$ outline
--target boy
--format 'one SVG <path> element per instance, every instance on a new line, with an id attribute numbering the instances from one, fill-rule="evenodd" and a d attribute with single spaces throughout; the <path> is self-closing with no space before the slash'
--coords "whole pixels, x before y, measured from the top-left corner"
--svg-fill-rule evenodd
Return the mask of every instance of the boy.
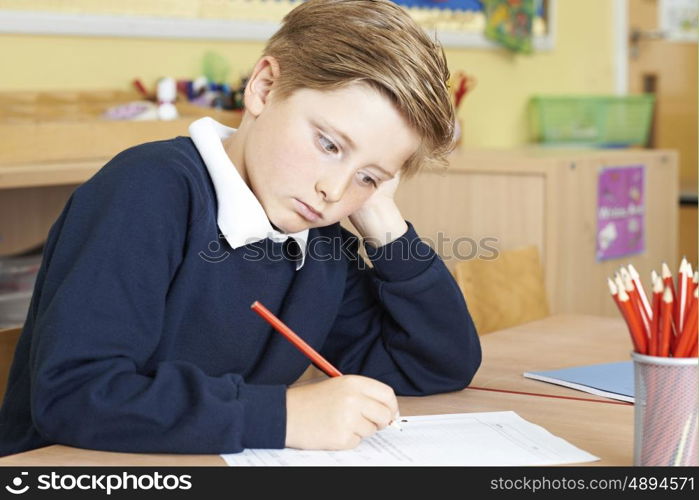
<path id="1" fill-rule="evenodd" d="M 244 116 L 237 132 L 206 117 L 193 123 L 188 136 L 136 146 L 119 154 L 74 193 L 51 230 L 27 320 L 17 349 L 0 418 L 0 454 L 14 453 L 54 443 L 94 449 L 137 452 L 229 453 L 248 448 L 282 448 L 347 449 L 391 422 L 398 410 L 395 394 L 419 395 L 458 390 L 469 383 L 480 363 L 480 344 L 460 291 L 444 265 L 402 217 L 392 198 L 401 173 L 410 175 L 421 163 L 442 160 L 451 147 L 454 118 L 446 84 L 448 73 L 443 53 L 402 10 L 387 0 L 309 0 L 290 13 L 256 65 L 246 86 Z M 291 387 L 310 362 L 249 308 L 258 299 L 347 376 Z M 357 253 L 357 239 L 337 223 L 347 215 L 363 238 L 374 269 L 366 269 Z"/>

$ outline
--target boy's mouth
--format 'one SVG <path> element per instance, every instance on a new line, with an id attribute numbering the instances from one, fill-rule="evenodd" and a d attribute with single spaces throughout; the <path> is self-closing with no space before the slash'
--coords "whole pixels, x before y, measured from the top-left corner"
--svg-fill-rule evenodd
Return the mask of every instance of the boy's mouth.
<path id="1" fill-rule="evenodd" d="M 309 205 L 295 198 L 294 197 L 294 201 L 296 206 L 296 212 L 309 222 L 316 222 L 322 218 L 322 214 Z"/>

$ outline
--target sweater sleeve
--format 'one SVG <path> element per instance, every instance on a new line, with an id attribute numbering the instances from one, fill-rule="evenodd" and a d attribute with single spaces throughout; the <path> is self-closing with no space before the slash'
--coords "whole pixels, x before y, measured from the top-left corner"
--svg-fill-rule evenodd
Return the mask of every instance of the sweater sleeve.
<path id="1" fill-rule="evenodd" d="M 285 386 L 247 385 L 239 375 L 209 376 L 197 365 L 177 360 L 160 362 L 155 370 L 143 371 L 167 331 L 163 331 L 166 298 L 170 282 L 175 276 L 186 245 L 188 223 L 192 221 L 192 185 L 183 169 L 173 168 L 155 155 L 130 163 L 128 153 L 115 159 L 87 183 L 78 188 L 51 231 L 46 259 L 46 277 L 41 290 L 30 356 L 32 418 L 39 433 L 49 441 L 83 448 L 137 452 L 200 453 L 231 453 L 247 448 L 282 448 L 285 442 Z"/>
<path id="2" fill-rule="evenodd" d="M 374 269 L 362 269 L 364 261 L 355 253 L 350 260 L 343 303 L 323 351 L 324 355 L 344 373 L 362 374 L 379 380 L 389 385 L 400 395 L 425 395 L 462 389 L 469 384 L 481 362 L 481 351 L 478 337 L 461 291 L 443 262 L 430 247 L 419 239 L 412 225 L 408 222 L 408 231 L 401 237 L 381 247 L 365 246 Z M 344 237 L 357 238 L 343 229 Z"/>

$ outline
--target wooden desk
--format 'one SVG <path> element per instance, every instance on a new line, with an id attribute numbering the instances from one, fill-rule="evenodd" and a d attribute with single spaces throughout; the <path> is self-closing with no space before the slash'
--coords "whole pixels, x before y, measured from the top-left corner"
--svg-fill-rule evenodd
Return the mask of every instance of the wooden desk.
<path id="1" fill-rule="evenodd" d="M 560 399 L 537 396 L 466 389 L 458 392 L 424 397 L 399 397 L 402 415 L 498 411 L 512 410 L 528 421 L 544 427 L 552 433 L 602 459 L 585 465 L 623 466 L 633 464 L 633 406 L 576 400 Z M 475 380 L 493 385 L 502 382 L 502 387 L 528 388 L 528 385 L 518 386 L 514 383 L 521 373 L 521 366 L 512 361 L 510 353 L 525 352 L 540 353 L 536 367 L 545 369 L 548 351 L 538 350 L 533 342 L 545 343 L 552 349 L 559 346 L 561 361 L 566 356 L 572 363 L 587 362 L 591 353 L 586 352 L 579 358 L 575 355 L 576 343 L 570 339 L 576 338 L 576 331 L 587 336 L 589 324 L 614 329 L 615 321 L 607 318 L 574 317 L 566 316 L 548 318 L 529 325 L 521 336 L 513 336 L 521 327 L 492 333 L 483 338 L 486 355 L 482 371 Z M 193 466 L 226 465 L 218 455 L 176 455 L 134 454 L 103 452 L 54 445 L 16 455 L 0 458 L 0 466 Z M 501 355 L 491 352 L 500 334 L 510 338 Z M 544 392 L 549 384 L 537 383 L 537 392 Z M 568 394 L 580 392 L 562 388 Z M 521 380 L 527 384 L 533 381 Z"/>
<path id="2" fill-rule="evenodd" d="M 471 385 L 475 387 L 581 398 L 595 400 L 616 401 L 611 399 L 552 384 L 525 378 L 521 375 L 527 371 L 537 371 L 559 369 L 579 365 L 615 362 L 629 360 L 632 346 L 627 328 L 622 318 L 612 318 L 584 315 L 556 315 L 539 321 L 535 321 L 482 336 L 483 362 Z"/>

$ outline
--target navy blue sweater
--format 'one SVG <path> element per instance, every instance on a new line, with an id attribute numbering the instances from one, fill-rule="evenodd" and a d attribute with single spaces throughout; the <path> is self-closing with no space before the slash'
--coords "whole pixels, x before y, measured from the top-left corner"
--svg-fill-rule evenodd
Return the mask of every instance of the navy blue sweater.
<path id="1" fill-rule="evenodd" d="M 387 383 L 400 395 L 419 395 L 458 390 L 469 384 L 481 361 L 479 341 L 460 290 L 439 257 L 417 237 L 411 225 L 404 236 L 371 252 L 373 270 L 357 255 L 358 239 L 337 224 L 309 231 L 308 255 L 301 271 L 284 254 L 283 244 L 268 239 L 233 250 L 218 233 L 216 195 L 205 165 L 189 137 L 141 145 L 122 152 L 73 193 L 49 234 L 28 315 L 17 347 L 0 416 L 0 456 L 56 443 L 91 449 L 138 452 L 229 453 L 248 448 L 284 448 L 286 423 L 285 390 L 310 366 L 307 359 L 249 308 L 253 301 L 259 300 L 344 373 L 365 375 Z"/>

